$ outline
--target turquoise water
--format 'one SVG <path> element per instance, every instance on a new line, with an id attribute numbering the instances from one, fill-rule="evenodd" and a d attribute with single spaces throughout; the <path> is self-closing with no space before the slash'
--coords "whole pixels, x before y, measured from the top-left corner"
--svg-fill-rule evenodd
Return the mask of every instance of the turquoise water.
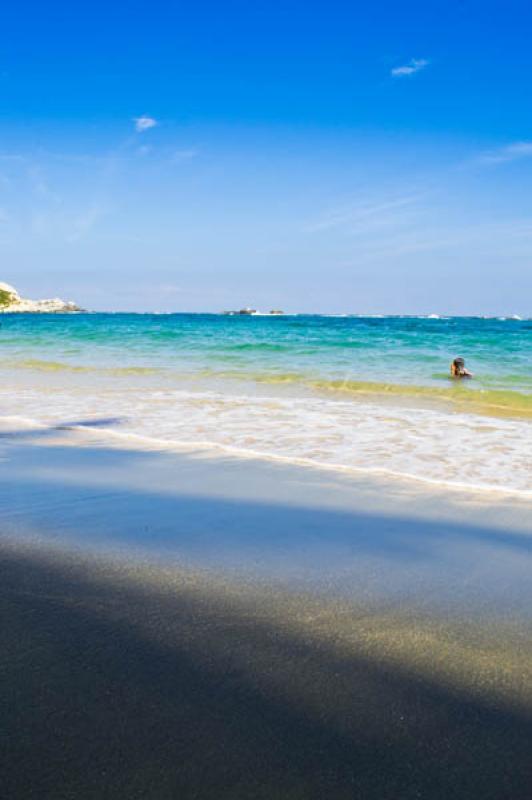
<path id="1" fill-rule="evenodd" d="M 6 315 L 1 318 L 0 351 L 3 361 L 11 368 L 29 368 L 55 370 L 151 370 L 176 376 L 200 374 L 232 378 L 242 377 L 259 382 L 301 382 L 318 389 L 336 391 L 400 392 L 416 386 L 444 397 L 446 392 L 469 397 L 481 389 L 486 402 L 491 391 L 498 392 L 498 403 L 525 408 L 528 401 L 517 396 L 532 394 L 532 321 L 511 319 L 383 317 L 379 318 L 303 316 L 277 317 L 227 317 L 215 315 L 86 314 L 82 315 Z M 463 381 L 458 389 L 448 376 L 450 360 L 461 354 L 476 377 L 466 388 Z"/>
<path id="2" fill-rule="evenodd" d="M 531 493 L 532 321 L 509 319 L 285 316 L 226 317 L 215 315 L 83 314 L 79 315 L 3 315 L 0 319 L 0 424 L 10 427 L 82 425 L 86 431 L 105 429 L 106 442 L 118 441 L 128 446 L 216 448 L 238 455 L 284 459 L 314 466 L 401 475 L 421 481 Z M 453 381 L 449 375 L 450 361 L 460 354 L 475 377 L 470 381 Z"/>

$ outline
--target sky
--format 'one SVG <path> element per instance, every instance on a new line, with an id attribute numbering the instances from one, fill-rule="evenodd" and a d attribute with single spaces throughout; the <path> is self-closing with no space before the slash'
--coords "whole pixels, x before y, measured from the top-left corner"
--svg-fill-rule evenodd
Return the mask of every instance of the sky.
<path id="1" fill-rule="evenodd" d="M 474 0 L 375 2 L 328 0 L 149 2 L 21 2 L 4 6 L 0 74 L 0 278 L 32 298 L 60 296 L 93 310 L 216 311 L 247 306 L 305 312 L 350 313 L 532 314 L 532 7 L 529 2 Z"/>

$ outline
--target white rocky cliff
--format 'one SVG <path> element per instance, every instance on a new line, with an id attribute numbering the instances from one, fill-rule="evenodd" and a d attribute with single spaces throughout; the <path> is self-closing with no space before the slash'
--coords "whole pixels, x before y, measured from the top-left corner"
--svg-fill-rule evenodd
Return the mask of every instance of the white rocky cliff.
<path id="1" fill-rule="evenodd" d="M 21 297 L 16 289 L 8 284 L 0 282 L 0 313 L 26 312 L 41 313 L 67 313 L 76 312 L 81 310 L 73 301 L 64 301 L 59 298 L 36 300 L 30 300 Z"/>

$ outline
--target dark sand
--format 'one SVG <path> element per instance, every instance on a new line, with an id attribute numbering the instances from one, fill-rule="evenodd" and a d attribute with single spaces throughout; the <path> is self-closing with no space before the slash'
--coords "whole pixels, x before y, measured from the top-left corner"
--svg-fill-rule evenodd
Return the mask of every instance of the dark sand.
<path id="1" fill-rule="evenodd" d="M 0 455 L 2 722 L 2 798 L 186 800 L 190 798 L 305 798 L 530 800 L 532 796 L 532 642 L 526 578 L 531 579 L 530 507 L 511 501 L 419 493 L 416 487 L 388 486 L 270 465 L 73 446 L 74 442 L 23 437 L 3 440 Z"/>

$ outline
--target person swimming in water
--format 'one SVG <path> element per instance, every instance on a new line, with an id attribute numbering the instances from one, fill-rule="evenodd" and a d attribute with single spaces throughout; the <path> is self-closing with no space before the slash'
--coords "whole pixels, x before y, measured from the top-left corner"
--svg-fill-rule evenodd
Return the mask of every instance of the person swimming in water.
<path id="1" fill-rule="evenodd" d="M 465 367 L 465 362 L 462 357 L 458 357 L 453 360 L 450 368 L 451 376 L 454 378 L 469 378 L 473 377 L 472 373 L 468 371 Z"/>

